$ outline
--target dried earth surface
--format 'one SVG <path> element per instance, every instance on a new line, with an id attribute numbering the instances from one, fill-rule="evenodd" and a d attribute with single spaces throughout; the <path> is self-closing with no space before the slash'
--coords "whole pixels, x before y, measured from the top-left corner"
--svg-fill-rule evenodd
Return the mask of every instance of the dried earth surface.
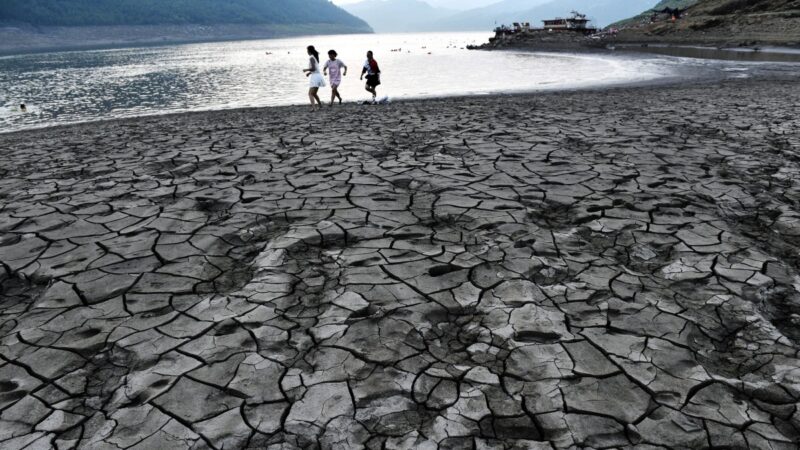
<path id="1" fill-rule="evenodd" d="M 800 91 L 793 79 L 718 82 L 689 87 L 633 88 L 527 96 L 426 100 L 375 107 L 351 105 L 311 115 L 299 107 L 205 113 L 101 123 L 0 135 L 0 448 L 117 449 L 252 448 L 489 449 L 518 448 L 795 448 L 800 434 L 800 205 Z"/>

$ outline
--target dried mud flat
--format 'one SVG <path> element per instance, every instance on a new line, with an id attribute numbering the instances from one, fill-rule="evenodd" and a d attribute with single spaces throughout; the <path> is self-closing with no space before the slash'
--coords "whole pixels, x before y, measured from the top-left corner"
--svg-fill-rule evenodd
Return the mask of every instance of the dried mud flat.
<path id="1" fill-rule="evenodd" d="M 530 96 L 429 100 L 373 108 L 353 105 L 312 115 L 299 107 L 172 116 L 69 127 L 0 136 L 0 281 L 0 444 L 1 448 L 372 448 L 729 448 L 790 449 L 800 437 L 800 303 L 799 250 L 800 96 L 796 80 L 727 82 L 690 87 L 636 88 Z"/>

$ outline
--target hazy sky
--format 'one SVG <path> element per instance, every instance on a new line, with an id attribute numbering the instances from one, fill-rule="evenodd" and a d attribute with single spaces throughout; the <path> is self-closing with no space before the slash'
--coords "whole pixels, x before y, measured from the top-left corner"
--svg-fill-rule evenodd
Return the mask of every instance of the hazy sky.
<path id="1" fill-rule="evenodd" d="M 501 0 L 423 0 L 432 5 L 438 7 L 454 9 L 470 9 L 495 3 Z M 344 5 L 342 4 L 357 3 L 364 0 L 332 0 L 334 4 Z"/>

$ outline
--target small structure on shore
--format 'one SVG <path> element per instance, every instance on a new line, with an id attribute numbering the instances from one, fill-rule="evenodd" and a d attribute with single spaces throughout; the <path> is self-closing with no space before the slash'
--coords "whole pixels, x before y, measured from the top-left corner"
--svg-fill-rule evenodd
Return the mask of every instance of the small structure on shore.
<path id="1" fill-rule="evenodd" d="M 683 9 L 679 8 L 670 8 L 668 7 L 661 10 L 652 10 L 652 13 L 650 17 L 650 23 L 655 23 L 660 21 L 669 20 L 674 22 L 682 18 L 686 12 L 686 8 Z"/>
<path id="2" fill-rule="evenodd" d="M 513 23 L 513 28 L 515 32 L 527 32 L 531 30 L 530 22 L 526 22 L 516 23 L 517 22 Z"/>

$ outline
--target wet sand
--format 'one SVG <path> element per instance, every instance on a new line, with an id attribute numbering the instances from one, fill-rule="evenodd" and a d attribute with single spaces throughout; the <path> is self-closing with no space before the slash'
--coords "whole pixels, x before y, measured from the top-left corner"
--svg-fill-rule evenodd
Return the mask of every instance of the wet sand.
<path id="1" fill-rule="evenodd" d="M 1 447 L 116 448 L 520 448 L 620 447 L 655 448 L 794 448 L 800 434 L 800 259 L 800 130 L 798 76 L 781 80 L 749 80 L 504 97 L 461 98 L 403 102 L 380 107 L 352 105 L 312 114 L 299 107 L 201 113 L 81 125 L 0 135 L 0 411 Z"/>

